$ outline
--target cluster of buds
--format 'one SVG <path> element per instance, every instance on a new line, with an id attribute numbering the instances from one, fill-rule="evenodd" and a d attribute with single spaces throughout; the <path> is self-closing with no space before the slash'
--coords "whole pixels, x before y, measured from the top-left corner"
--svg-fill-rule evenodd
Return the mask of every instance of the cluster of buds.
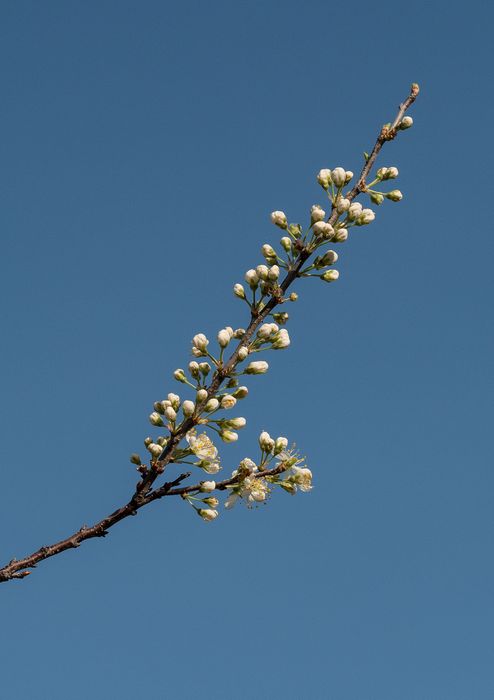
<path id="1" fill-rule="evenodd" d="M 332 185 L 337 188 L 340 189 L 351 181 L 353 177 L 353 171 L 346 171 L 343 167 L 338 167 L 332 170 L 326 168 L 320 170 L 317 176 L 317 180 L 323 189 L 328 190 Z"/>

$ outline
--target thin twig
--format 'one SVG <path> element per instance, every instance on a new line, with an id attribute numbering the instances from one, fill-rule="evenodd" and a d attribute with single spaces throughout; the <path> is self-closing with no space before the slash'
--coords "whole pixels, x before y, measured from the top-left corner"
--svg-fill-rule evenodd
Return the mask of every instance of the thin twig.
<path id="1" fill-rule="evenodd" d="M 197 421 L 192 417 L 187 419 L 172 433 L 168 442 L 158 460 L 152 463 L 150 469 L 146 468 L 144 473 L 128 503 L 90 527 L 84 526 L 68 537 L 51 545 L 44 546 L 21 560 L 12 559 L 7 565 L 0 569 L 0 583 L 13 579 L 23 579 L 31 573 L 27 569 L 36 568 L 38 563 L 72 548 L 77 548 L 83 541 L 93 538 L 106 536 L 110 528 L 129 516 L 136 515 L 139 509 L 163 497 L 175 495 L 181 496 L 201 490 L 199 485 L 179 486 L 191 473 L 185 473 L 153 490 L 153 484 L 172 460 L 177 447 L 189 431 L 196 425 Z M 301 246 L 298 257 L 279 286 L 273 293 L 262 310 L 253 313 L 249 326 L 229 359 L 215 371 L 211 383 L 207 388 L 208 398 L 214 395 L 236 367 L 240 349 L 248 345 L 253 335 L 266 318 L 281 302 L 282 296 L 298 276 L 304 264 L 311 254 L 307 247 Z M 366 189 L 366 179 L 384 143 L 395 138 L 399 124 L 405 113 L 418 96 L 418 86 L 413 85 L 408 98 L 399 106 L 399 110 L 392 124 L 383 127 L 353 189 L 345 196 L 351 200 Z M 253 476 L 260 478 L 277 475 L 286 470 L 286 466 L 281 463 L 273 469 L 256 472 Z M 217 490 L 224 490 L 238 482 L 237 476 L 215 484 Z M 328 223 L 334 223 L 338 217 L 338 212 L 334 208 Z"/>

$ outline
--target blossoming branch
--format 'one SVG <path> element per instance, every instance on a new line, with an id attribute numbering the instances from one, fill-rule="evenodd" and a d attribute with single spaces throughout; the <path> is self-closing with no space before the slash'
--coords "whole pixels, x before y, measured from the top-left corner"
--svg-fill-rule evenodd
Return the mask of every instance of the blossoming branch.
<path id="1" fill-rule="evenodd" d="M 245 457 L 226 479 L 216 481 L 222 466 L 215 440 L 230 444 L 238 440 L 238 433 L 247 423 L 243 416 L 229 416 L 248 395 L 247 379 L 268 372 L 269 364 L 258 355 L 270 350 L 283 350 L 291 344 L 286 326 L 289 318 L 285 305 L 298 301 L 298 293 L 288 290 L 296 280 L 312 277 L 331 284 L 339 279 L 339 272 L 334 268 L 339 254 L 332 248 L 346 242 L 352 228 L 366 226 L 374 221 L 376 212 L 355 200 L 361 195 L 369 198 L 370 204 L 379 206 L 386 200 L 397 202 L 402 199 L 401 190 L 387 188 L 387 181 L 396 179 L 399 173 L 396 167 L 381 167 L 371 175 L 377 157 L 383 145 L 413 125 L 412 117 L 404 115 L 419 94 L 418 84 L 412 84 L 410 94 L 400 106 L 395 119 L 382 127 L 370 154 L 364 153 L 364 164 L 358 177 L 342 167 L 320 169 L 316 179 L 325 194 L 326 205 L 312 205 L 306 226 L 290 222 L 283 211 L 272 211 L 271 222 L 283 231 L 278 251 L 268 242 L 261 247 L 264 262 L 245 272 L 243 283 L 235 283 L 233 293 L 248 306 L 248 324 L 246 328 L 225 327 L 218 332 L 214 344 L 201 331 L 192 338 L 192 359 L 186 369 L 176 369 L 172 376 L 189 394 L 184 400 L 174 392 L 155 402 L 148 420 L 161 434 L 144 439 L 147 459 L 134 452 L 130 458 L 141 476 L 128 503 L 90 527 L 84 526 L 65 539 L 40 549 L 21 560 L 13 559 L 0 570 L 0 582 L 26 577 L 39 562 L 69 549 L 78 547 L 83 540 L 105 536 L 112 526 L 154 501 L 169 496 L 180 496 L 206 523 L 218 518 L 221 494 L 227 494 L 223 505 L 228 509 L 242 500 L 248 507 L 265 501 L 273 491 L 279 489 L 293 495 L 298 491 L 307 492 L 312 489 L 312 473 L 298 452 L 283 435 L 274 438 L 265 430 L 259 436 L 257 458 Z M 182 472 L 172 480 L 159 484 L 158 480 L 171 464 L 191 466 L 191 471 Z M 193 472 L 200 476 L 187 483 Z"/>

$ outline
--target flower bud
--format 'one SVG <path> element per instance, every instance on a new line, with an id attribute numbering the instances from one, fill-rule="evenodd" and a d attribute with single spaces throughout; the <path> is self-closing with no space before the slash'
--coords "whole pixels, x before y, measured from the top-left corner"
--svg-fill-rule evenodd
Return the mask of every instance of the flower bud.
<path id="1" fill-rule="evenodd" d="M 208 396 L 208 392 L 204 389 L 200 389 L 199 391 L 198 389 L 196 396 L 197 402 L 201 403 L 206 400 L 207 400 Z"/>
<path id="2" fill-rule="evenodd" d="M 330 224 L 323 221 L 318 221 L 313 226 L 313 230 L 316 237 L 321 237 L 327 239 L 331 238 L 334 233 L 334 229 Z"/>
<path id="3" fill-rule="evenodd" d="M 362 212 L 362 205 L 358 202 L 352 202 L 347 212 L 348 219 L 352 221 L 357 219 L 360 215 Z"/>
<path id="4" fill-rule="evenodd" d="M 319 205 L 313 205 L 311 208 L 311 223 L 313 223 L 324 220 L 326 216 L 326 213 L 323 208 Z"/>
<path id="5" fill-rule="evenodd" d="M 257 332 L 257 335 L 259 338 L 266 339 L 270 337 L 273 331 L 271 323 L 265 323 L 260 326 L 260 327 Z"/>
<path id="6" fill-rule="evenodd" d="M 351 180 L 353 178 L 354 174 L 352 171 L 346 171 L 345 174 L 345 184 L 348 184 Z"/>
<path id="7" fill-rule="evenodd" d="M 236 430 L 238 430 L 244 428 L 247 422 L 245 418 L 243 417 L 236 417 L 238 418 L 234 418 L 227 421 L 227 426 Z"/>
<path id="8" fill-rule="evenodd" d="M 212 508 L 216 508 L 218 506 L 219 502 L 218 498 L 214 497 L 208 497 L 201 500 Z"/>
<path id="9" fill-rule="evenodd" d="M 182 409 L 184 416 L 188 417 L 193 415 L 193 414 L 195 410 L 195 404 L 193 401 L 189 400 L 185 400 L 182 405 Z"/>
<path id="10" fill-rule="evenodd" d="M 183 369 L 176 369 L 173 374 L 174 378 L 178 381 L 183 383 L 187 381 L 186 378 L 185 374 Z"/>
<path id="11" fill-rule="evenodd" d="M 222 408 L 225 409 L 230 409 L 234 407 L 236 403 L 236 399 L 231 395 L 227 395 L 222 396 L 220 404 Z"/>
<path id="12" fill-rule="evenodd" d="M 275 335 L 272 344 L 272 349 L 278 350 L 280 349 L 284 349 L 290 345 L 290 340 L 288 332 L 286 329 L 280 329 Z"/>
<path id="13" fill-rule="evenodd" d="M 292 243 L 290 238 L 288 237 L 283 237 L 279 240 L 284 250 L 288 253 L 292 250 Z"/>
<path id="14" fill-rule="evenodd" d="M 337 167 L 331 171 L 331 178 L 333 182 L 336 187 L 341 187 L 345 184 L 346 176 L 346 172 L 342 167 Z"/>
<path id="15" fill-rule="evenodd" d="M 404 130 L 409 128 L 413 125 L 413 121 L 412 117 L 408 116 L 405 116 L 401 121 L 399 125 L 399 129 Z"/>
<path id="16" fill-rule="evenodd" d="M 386 194 L 386 198 L 392 201 L 396 202 L 400 201 L 403 197 L 403 195 L 401 191 L 397 189 L 393 190 Z"/>
<path id="17" fill-rule="evenodd" d="M 163 436 L 158 436 L 155 441 L 155 442 L 163 448 L 167 445 L 169 439 Z"/>
<path id="18" fill-rule="evenodd" d="M 234 442 L 238 440 L 238 434 L 235 432 L 228 430 L 221 430 L 220 435 L 221 439 L 226 443 L 230 443 Z"/>
<path id="19" fill-rule="evenodd" d="M 177 411 L 180 405 L 180 398 L 177 394 L 173 393 L 168 393 L 167 398 L 171 406 Z"/>
<path id="20" fill-rule="evenodd" d="M 175 422 L 177 417 L 176 411 L 170 406 L 165 410 L 165 415 L 168 420 L 172 422 Z"/>
<path id="21" fill-rule="evenodd" d="M 200 482 L 200 491 L 204 493 L 210 493 L 215 490 L 216 486 L 216 482 L 213 480 L 211 481 L 204 481 Z"/>
<path id="22" fill-rule="evenodd" d="M 258 265 L 256 269 L 257 274 L 260 280 L 266 280 L 268 276 L 268 267 L 265 265 Z"/>
<path id="23" fill-rule="evenodd" d="M 205 406 L 205 411 L 210 412 L 217 410 L 220 404 L 218 400 L 218 399 L 214 398 L 214 397 L 209 399 Z"/>
<path id="24" fill-rule="evenodd" d="M 233 395 L 237 400 L 240 400 L 244 398 L 248 395 L 248 388 L 245 386 L 241 386 L 236 389 L 236 390 Z"/>
<path id="25" fill-rule="evenodd" d="M 209 342 L 207 338 L 204 334 L 200 333 L 194 336 L 192 340 L 193 346 L 197 348 L 199 350 L 205 352 L 209 343 Z"/>
<path id="26" fill-rule="evenodd" d="M 348 210 L 351 204 L 350 200 L 342 197 L 339 197 L 337 201 L 336 206 L 338 213 L 342 214 Z"/>
<path id="27" fill-rule="evenodd" d="M 159 413 L 155 412 L 152 412 L 149 416 L 149 420 L 153 426 L 164 426 L 164 423 Z"/>
<path id="28" fill-rule="evenodd" d="M 147 449 L 150 453 L 154 459 L 158 459 L 163 451 L 163 448 L 159 445 L 155 443 L 150 443 Z"/>
<path id="29" fill-rule="evenodd" d="M 229 332 L 225 329 L 223 329 L 218 332 L 217 339 L 219 344 L 221 348 L 226 348 L 229 343 L 231 338 Z"/>
<path id="30" fill-rule="evenodd" d="M 276 253 L 272 246 L 268 244 L 264 244 L 261 249 L 262 253 L 262 254 L 268 262 L 273 259 L 275 260 L 276 258 Z"/>
<path id="31" fill-rule="evenodd" d="M 336 270 L 327 270 L 320 278 L 327 282 L 331 282 L 336 281 L 339 277 L 339 272 Z"/>
<path id="32" fill-rule="evenodd" d="M 218 511 L 214 509 L 198 509 L 197 512 L 198 514 L 204 521 L 209 522 L 213 520 L 217 517 L 218 517 Z"/>
<path id="33" fill-rule="evenodd" d="M 244 371 L 247 374 L 252 374 L 254 375 L 259 374 L 263 374 L 267 372 L 269 367 L 268 363 L 265 361 L 253 361 L 248 365 Z"/>
<path id="34" fill-rule="evenodd" d="M 278 454 L 287 448 L 288 444 L 288 439 L 285 437 L 278 437 L 275 442 L 274 454 L 276 455 Z"/>
<path id="35" fill-rule="evenodd" d="M 164 414 L 164 408 L 161 401 L 156 401 L 155 403 L 154 401 L 153 407 L 157 413 L 158 412 L 160 414 Z"/>
<path id="36" fill-rule="evenodd" d="M 273 281 L 277 280 L 280 274 L 280 269 L 278 265 L 272 265 L 269 269 L 268 275 L 268 279 L 272 281 Z"/>
<path id="37" fill-rule="evenodd" d="M 237 354 L 239 361 L 242 361 L 248 356 L 249 352 L 248 348 L 244 346 L 240 347 Z"/>
<path id="38" fill-rule="evenodd" d="M 273 211 L 271 214 L 271 219 L 272 223 L 283 229 L 287 229 L 287 218 L 284 212 L 280 211 Z"/>
<path id="39" fill-rule="evenodd" d="M 329 250 L 320 258 L 316 259 L 315 264 L 316 268 L 319 269 L 334 264 L 338 259 L 338 255 L 335 251 Z"/>
<path id="40" fill-rule="evenodd" d="M 210 373 L 211 368 L 208 362 L 203 362 L 199 363 L 199 369 L 202 375 L 205 377 Z"/>
<path id="41" fill-rule="evenodd" d="M 152 438 L 150 437 L 146 437 L 144 441 L 144 444 L 146 448 L 153 442 Z"/>
<path id="42" fill-rule="evenodd" d="M 339 228 L 341 229 L 338 229 L 335 235 L 331 241 L 341 243 L 346 241 L 348 237 L 348 230 L 344 228 Z"/>
<path id="43" fill-rule="evenodd" d="M 370 198 L 373 203 L 377 205 L 381 205 L 384 200 L 384 196 L 382 194 L 373 192 L 371 193 L 370 194 Z"/>
<path id="44" fill-rule="evenodd" d="M 388 167 L 387 176 L 386 180 L 387 179 L 393 179 L 398 177 L 399 173 L 398 168 L 397 168 L 393 166 L 389 168 Z"/>
<path id="45" fill-rule="evenodd" d="M 363 209 L 361 213 L 356 222 L 357 225 L 366 225 L 372 222 L 375 218 L 375 213 L 370 209 Z"/>
<path id="46" fill-rule="evenodd" d="M 132 453 L 134 454 L 131 454 L 130 459 L 131 463 L 132 463 L 139 466 L 140 465 L 142 464 L 140 456 L 136 453 Z"/>
<path id="47" fill-rule="evenodd" d="M 245 280 L 249 285 L 252 289 L 253 289 L 257 288 L 259 280 L 259 277 L 255 269 L 249 269 L 245 274 Z"/>
<path id="48" fill-rule="evenodd" d="M 245 292 L 244 288 L 241 283 L 236 283 L 233 288 L 234 294 L 236 296 L 241 299 L 245 299 Z"/>
<path id="49" fill-rule="evenodd" d="M 206 473 L 211 474 L 215 474 L 219 472 L 221 468 L 219 463 L 209 462 L 206 459 L 204 462 L 204 460 L 199 463 L 200 468 L 202 468 Z"/>
<path id="50" fill-rule="evenodd" d="M 274 449 L 275 445 L 275 441 L 271 437 L 267 431 L 262 431 L 259 437 L 259 444 L 262 451 L 269 453 Z"/>
<path id="51" fill-rule="evenodd" d="M 321 169 L 318 174 L 317 176 L 317 180 L 320 185 L 325 189 L 327 190 L 328 189 L 331 182 L 331 170 L 329 169 Z"/>
<path id="52" fill-rule="evenodd" d="M 388 179 L 388 168 L 384 167 L 382 167 L 378 169 L 376 173 L 376 177 L 381 180 L 385 180 Z"/>
<path id="53" fill-rule="evenodd" d="M 191 361 L 188 366 L 189 371 L 192 377 L 197 379 L 199 376 L 199 364 L 195 361 Z"/>
<path id="54" fill-rule="evenodd" d="M 292 302 L 294 302 L 298 300 L 298 294 L 295 292 L 291 292 L 289 296 L 289 300 Z"/>

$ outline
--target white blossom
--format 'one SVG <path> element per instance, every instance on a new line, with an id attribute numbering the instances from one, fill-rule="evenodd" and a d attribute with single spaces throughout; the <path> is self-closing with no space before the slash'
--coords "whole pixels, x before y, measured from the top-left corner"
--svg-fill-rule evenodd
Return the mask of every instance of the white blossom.
<path id="1" fill-rule="evenodd" d="M 273 223 L 281 228 L 286 229 L 287 227 L 287 219 L 286 214 L 282 211 L 273 211 L 271 214 L 271 219 L 272 223 Z"/>
<path id="2" fill-rule="evenodd" d="M 245 346 L 240 347 L 237 354 L 239 360 L 242 361 L 248 356 L 249 352 L 248 348 Z"/>
<path id="3" fill-rule="evenodd" d="M 229 430 L 223 430 L 220 432 L 220 436 L 223 441 L 227 443 L 231 443 L 237 441 L 238 439 L 238 435 L 236 432 Z"/>
<path id="4" fill-rule="evenodd" d="M 317 176 L 317 180 L 320 185 L 325 189 L 328 189 L 331 182 L 331 170 L 329 169 L 321 169 L 318 174 Z"/>
<path id="5" fill-rule="evenodd" d="M 255 269 L 249 269 L 245 274 L 245 280 L 249 285 L 251 288 L 255 289 L 257 286 L 259 281 L 259 277 Z"/>
<path id="6" fill-rule="evenodd" d="M 284 349 L 290 345 L 290 340 L 288 332 L 286 329 L 280 329 L 275 335 L 272 344 L 272 349 Z"/>
<path id="7" fill-rule="evenodd" d="M 220 404 L 222 408 L 226 409 L 230 409 L 234 407 L 237 401 L 232 395 L 226 395 L 221 398 Z"/>
<path id="8" fill-rule="evenodd" d="M 267 372 L 269 367 L 268 363 L 265 361 L 253 361 L 248 365 L 244 371 L 247 374 L 263 374 Z"/>
<path id="9" fill-rule="evenodd" d="M 328 282 L 332 282 L 337 280 L 339 277 L 339 272 L 336 270 L 327 270 L 321 277 L 324 281 Z"/>
<path id="10" fill-rule="evenodd" d="M 345 184 L 346 178 L 346 171 L 341 167 L 337 167 L 331 171 L 331 178 L 336 187 L 341 187 Z"/>
<path id="11" fill-rule="evenodd" d="M 324 220 L 326 217 L 326 213 L 324 209 L 319 205 L 313 205 L 311 208 L 311 222 L 315 223 L 316 222 Z"/>
<path id="12" fill-rule="evenodd" d="M 318 221 L 313 225 L 313 229 L 314 233 L 317 237 L 330 238 L 334 234 L 334 230 L 332 226 L 328 223 L 323 221 Z"/>
<path id="13" fill-rule="evenodd" d="M 234 284 L 233 292 L 234 290 L 234 295 L 241 299 L 245 299 L 245 291 L 243 285 L 239 283 Z"/>
<path id="14" fill-rule="evenodd" d="M 343 213 L 348 210 L 351 204 L 350 200 L 343 197 L 339 197 L 337 201 L 336 207 L 339 214 Z"/>
<path id="15" fill-rule="evenodd" d="M 204 433 L 197 435 L 196 430 L 192 429 L 186 433 L 186 439 L 193 453 L 202 460 L 207 460 L 212 462 L 217 457 L 218 451 L 206 433 Z"/>
<path id="16" fill-rule="evenodd" d="M 220 330 L 217 336 L 218 344 L 219 344 L 221 348 L 226 348 L 229 343 L 231 339 L 230 333 L 229 333 L 227 329 L 224 329 Z"/>
<path id="17" fill-rule="evenodd" d="M 209 493 L 215 490 L 216 486 L 216 482 L 213 480 L 211 481 L 202 481 L 200 484 L 200 491 L 205 493 Z"/>
<path id="18" fill-rule="evenodd" d="M 195 410 L 195 404 L 193 401 L 189 400 L 185 400 L 182 405 L 182 410 L 184 414 L 184 416 L 192 416 Z"/>
<path id="19" fill-rule="evenodd" d="M 204 334 L 200 333 L 194 336 L 192 340 L 193 346 L 197 349 L 203 352 L 205 352 L 209 343 L 208 339 L 207 338 Z"/>
<path id="20" fill-rule="evenodd" d="M 198 509 L 197 511 L 199 516 L 204 520 L 207 522 L 209 522 L 213 520 L 217 517 L 218 517 L 218 511 L 214 509 Z"/>
<path id="21" fill-rule="evenodd" d="M 205 406 L 205 411 L 210 412 L 214 411 L 218 409 L 220 404 L 219 400 L 213 397 L 208 400 Z"/>
<path id="22" fill-rule="evenodd" d="M 264 452 L 270 452 L 274 449 L 275 445 L 275 441 L 271 437 L 267 431 L 262 431 L 259 437 L 259 444 L 261 448 Z"/>
<path id="23" fill-rule="evenodd" d="M 155 412 L 152 412 L 149 416 L 149 420 L 153 426 L 164 426 L 164 422 L 159 413 Z"/>
<path id="24" fill-rule="evenodd" d="M 397 189 L 395 189 L 386 194 L 386 198 L 392 201 L 396 202 L 400 201 L 403 197 L 403 195 L 401 191 Z"/>

